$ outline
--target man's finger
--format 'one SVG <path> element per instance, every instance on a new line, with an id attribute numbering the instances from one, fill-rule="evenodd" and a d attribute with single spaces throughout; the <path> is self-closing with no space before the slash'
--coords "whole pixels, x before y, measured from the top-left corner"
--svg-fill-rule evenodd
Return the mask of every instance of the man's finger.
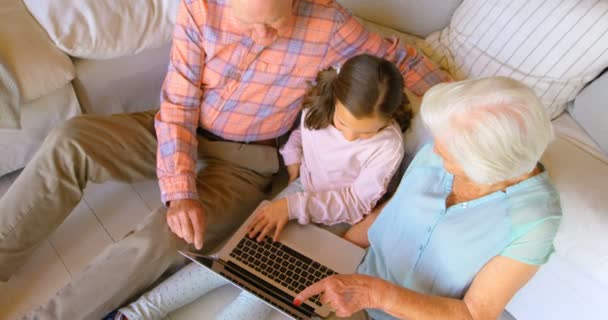
<path id="1" fill-rule="evenodd" d="M 328 278 L 326 278 L 317 282 L 306 288 L 298 294 L 296 296 L 294 300 L 294 305 L 298 306 L 305 301 L 311 297 L 324 292 L 326 289 Z"/>
<path id="2" fill-rule="evenodd" d="M 188 216 L 185 213 L 180 215 L 180 222 L 182 233 L 184 237 L 183 237 L 185 241 L 191 244 L 193 243 L 193 229 L 192 224 Z"/>
<path id="3" fill-rule="evenodd" d="M 183 238 L 181 230 L 181 226 L 179 222 L 179 219 L 175 216 L 173 216 L 169 219 L 171 220 L 172 232 L 180 238 Z"/>
<path id="4" fill-rule="evenodd" d="M 199 215 L 195 212 L 191 212 L 190 215 L 190 219 L 192 223 L 194 235 L 193 234 L 195 248 L 198 250 L 201 250 L 203 245 L 204 228 L 200 215 Z"/>

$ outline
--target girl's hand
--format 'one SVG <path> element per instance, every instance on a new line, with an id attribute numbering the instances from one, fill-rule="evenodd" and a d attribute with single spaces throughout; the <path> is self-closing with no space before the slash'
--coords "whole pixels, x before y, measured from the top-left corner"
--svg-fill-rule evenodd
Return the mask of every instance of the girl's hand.
<path id="1" fill-rule="evenodd" d="M 275 229 L 273 241 L 278 241 L 279 235 L 289 220 L 287 199 L 283 198 L 272 202 L 266 206 L 259 209 L 252 221 L 248 227 L 249 237 L 252 238 L 259 234 L 257 241 L 259 242 L 263 240 L 265 236 L 269 235 L 272 230 Z"/>
<path id="2" fill-rule="evenodd" d="M 320 302 L 331 308 L 338 317 L 349 317 L 353 314 L 361 310 L 368 308 L 380 308 L 380 304 L 383 299 L 381 296 L 390 287 L 389 283 L 381 279 L 372 277 L 365 275 L 351 274 L 353 275 L 334 275 L 323 279 L 300 292 L 294 299 L 294 304 L 298 306 L 311 297 L 316 295 L 321 294 Z"/>
<path id="3" fill-rule="evenodd" d="M 300 172 L 300 168 L 301 164 L 300 163 L 297 163 L 287 166 L 287 169 L 289 177 L 289 183 L 290 183 L 296 180 L 299 176 Z"/>

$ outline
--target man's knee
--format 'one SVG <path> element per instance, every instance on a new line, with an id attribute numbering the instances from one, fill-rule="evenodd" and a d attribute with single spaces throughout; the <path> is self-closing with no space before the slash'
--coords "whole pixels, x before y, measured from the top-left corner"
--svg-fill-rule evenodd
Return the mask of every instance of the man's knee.
<path id="1" fill-rule="evenodd" d="M 52 147 L 52 150 L 58 151 L 57 148 L 64 148 L 68 146 L 79 146 L 83 140 L 83 133 L 87 130 L 91 128 L 91 125 L 97 117 L 89 115 L 81 115 L 70 119 L 52 130 L 44 141 L 44 146 Z"/>

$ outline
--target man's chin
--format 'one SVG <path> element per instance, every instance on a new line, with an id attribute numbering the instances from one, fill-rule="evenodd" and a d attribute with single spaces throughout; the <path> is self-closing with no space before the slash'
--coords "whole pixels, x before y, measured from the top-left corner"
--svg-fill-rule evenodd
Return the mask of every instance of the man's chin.
<path id="1" fill-rule="evenodd" d="M 254 37 L 252 38 L 255 43 L 262 46 L 268 46 L 272 44 L 276 39 L 278 37 L 274 36 L 272 37 L 262 38 L 258 38 Z"/>

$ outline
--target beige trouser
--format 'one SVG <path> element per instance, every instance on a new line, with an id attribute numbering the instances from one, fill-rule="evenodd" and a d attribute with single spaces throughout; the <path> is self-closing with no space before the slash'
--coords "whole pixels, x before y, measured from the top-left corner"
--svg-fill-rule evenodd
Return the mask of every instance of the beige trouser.
<path id="1" fill-rule="evenodd" d="M 155 111 L 109 116 L 85 115 L 74 118 L 52 132 L 34 157 L 0 201 L 0 280 L 6 280 L 19 269 L 40 243 L 59 226 L 82 198 L 84 188 L 89 181 L 99 183 L 110 180 L 125 182 L 134 182 L 155 177 L 156 141 L 153 123 Z M 93 262 L 77 275 L 47 303 L 30 313 L 26 318 L 37 319 L 98 319 L 148 287 L 172 266 L 183 262 L 175 250 L 186 245 L 171 233 L 165 222 L 165 208 L 160 208 L 148 215 L 136 230 L 104 250 Z M 266 195 L 274 173 L 278 172 L 278 157 L 275 147 L 211 141 L 199 136 L 198 157 L 207 164 L 197 175 L 198 192 L 209 222 L 205 238 L 205 248 L 210 250 L 239 226 Z M 78 235 L 74 234 L 74 241 L 78 241 Z"/>

